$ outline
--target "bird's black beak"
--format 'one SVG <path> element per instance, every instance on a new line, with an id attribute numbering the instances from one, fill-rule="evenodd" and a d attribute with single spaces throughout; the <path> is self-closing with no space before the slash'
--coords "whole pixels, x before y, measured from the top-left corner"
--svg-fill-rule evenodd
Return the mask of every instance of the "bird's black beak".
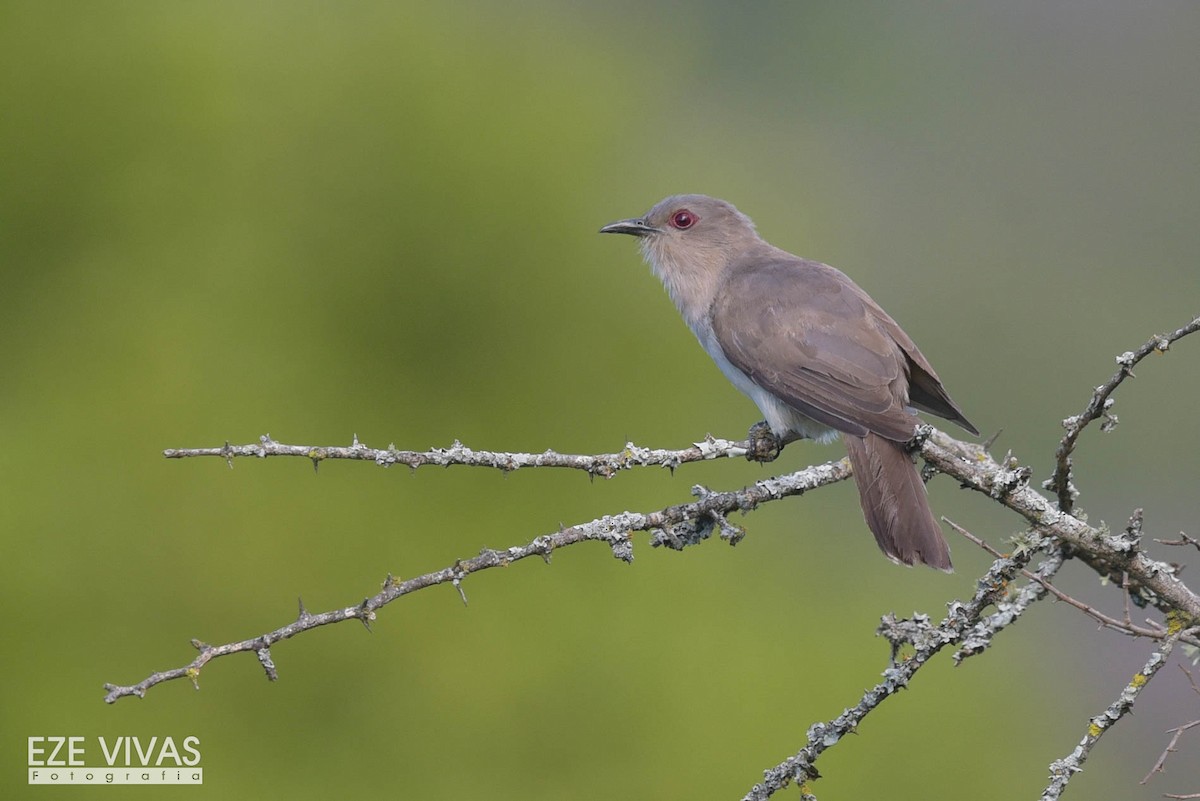
<path id="1" fill-rule="evenodd" d="M 627 234 L 640 237 L 660 232 L 660 229 L 653 227 L 643 218 L 632 218 L 614 222 L 604 226 L 598 231 L 601 233 L 614 233 Z"/>

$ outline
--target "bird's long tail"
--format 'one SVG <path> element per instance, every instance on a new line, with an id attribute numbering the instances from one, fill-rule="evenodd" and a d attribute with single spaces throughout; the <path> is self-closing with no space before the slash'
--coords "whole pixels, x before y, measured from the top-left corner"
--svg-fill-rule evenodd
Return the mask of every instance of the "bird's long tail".
<path id="1" fill-rule="evenodd" d="M 926 490 L 916 466 L 902 445 L 869 432 L 865 437 L 843 436 L 853 471 L 866 521 L 882 551 L 892 560 L 909 565 L 922 563 L 947 572 L 952 571 L 949 548 L 929 506 Z"/>

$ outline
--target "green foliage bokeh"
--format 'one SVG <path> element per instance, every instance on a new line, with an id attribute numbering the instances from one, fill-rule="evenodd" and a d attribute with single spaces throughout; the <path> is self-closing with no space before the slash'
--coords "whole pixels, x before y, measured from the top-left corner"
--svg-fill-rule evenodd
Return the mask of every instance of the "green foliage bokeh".
<path id="1" fill-rule="evenodd" d="M 886 645 L 870 636 L 881 613 L 942 612 L 944 601 L 969 594 L 986 557 L 955 541 L 957 575 L 896 568 L 877 554 L 848 485 L 757 511 L 736 550 L 715 542 L 677 554 L 637 545 L 632 568 L 587 545 L 469 578 L 467 609 L 448 586 L 419 593 L 384 609 L 370 635 L 353 623 L 310 633 L 274 648 L 281 681 L 269 685 L 250 655 L 207 665 L 198 692 L 178 681 L 106 707 L 100 687 L 190 661 L 189 638 L 225 643 L 278 627 L 295 615 L 298 596 L 313 612 L 350 604 L 375 591 L 387 573 L 407 577 L 606 513 L 686 501 L 692 483 L 726 488 L 843 452 L 798 444 L 768 468 L 734 462 L 622 475 L 605 483 L 569 473 L 381 470 L 371 465 L 290 461 L 163 461 L 162 448 L 249 442 L 267 432 L 282 442 L 427 448 L 454 441 L 496 450 L 600 452 L 635 443 L 676 448 L 709 433 L 740 437 L 757 416 L 702 354 L 628 241 L 594 232 L 674 191 L 703 191 L 735 201 L 774 243 L 847 270 L 909 330 L 975 422 L 1045 477 L 1062 420 L 1116 367 L 1111 357 L 1196 314 L 1200 12 L 1193 7 L 1074 9 L 1056 4 L 588 4 L 568 3 L 7 3 L 0 7 L 0 559 L 5 609 L 0 796 L 24 797 L 25 738 L 40 734 L 200 736 L 207 779 L 203 789 L 159 789 L 155 797 L 735 798 L 802 743 L 806 726 L 850 706 L 886 665 Z M 960 669 L 942 659 L 821 763 L 820 798 L 1028 798 L 1144 659 L 1144 649 L 1102 633 L 1070 610 L 1046 605 Z M 1200 356 L 1188 340 L 1120 392 L 1121 428 L 1087 440 L 1078 457 L 1085 508 L 1117 526 L 1138 505 L 1162 537 L 1195 527 Z M 1184 689 L 1174 676 L 1140 718 L 1107 738 L 1078 784 L 1081 798 L 1150 798 L 1200 782 L 1186 755 L 1170 765 L 1171 786 L 1136 787 L 1158 752 Z M 1001 546 L 1018 521 L 940 480 L 930 488 L 936 508 Z M 90 798 L 99 788 L 36 788 L 40 797 Z"/>

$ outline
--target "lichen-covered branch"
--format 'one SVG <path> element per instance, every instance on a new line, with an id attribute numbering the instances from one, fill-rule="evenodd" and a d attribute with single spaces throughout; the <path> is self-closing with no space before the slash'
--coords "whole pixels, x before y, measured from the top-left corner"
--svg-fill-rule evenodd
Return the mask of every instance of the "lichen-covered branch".
<path id="1" fill-rule="evenodd" d="M 393 444 L 384 449 L 366 447 L 355 436 L 350 446 L 326 446 L 292 445 L 276 442 L 268 435 L 261 436 L 258 444 L 232 445 L 210 448 L 168 449 L 162 453 L 167 458 L 222 457 L 232 466 L 235 458 L 299 457 L 311 460 L 316 468 L 324 460 L 370 461 L 384 467 L 403 465 L 414 469 L 425 466 L 448 467 L 454 465 L 494 468 L 506 472 L 535 467 L 549 467 L 582 470 L 590 475 L 610 478 L 620 471 L 638 467 L 658 466 L 673 469 L 685 463 L 735 457 L 745 457 L 750 453 L 747 441 L 730 441 L 709 436 L 685 449 L 651 449 L 628 443 L 621 452 L 593 455 L 561 453 L 551 450 L 540 453 L 499 452 L 471 449 L 456 440 L 449 448 L 436 448 L 425 451 L 397 450 Z"/>
<path id="2" fill-rule="evenodd" d="M 733 545 L 745 534 L 742 528 L 728 519 L 731 514 L 750 510 L 759 505 L 847 479 L 851 474 L 846 459 L 763 480 L 739 491 L 712 492 L 698 485 L 691 490 L 698 500 L 648 513 L 627 512 L 606 516 L 535 538 L 525 545 L 500 550 L 484 549 L 479 555 L 434 572 L 403 580 L 389 575 L 378 593 L 355 604 L 313 615 L 301 605 L 299 617 L 291 623 L 255 637 L 214 647 L 193 639 L 199 655 L 188 665 L 154 673 L 134 685 L 105 684 L 106 702 L 111 703 L 125 696 L 143 697 L 149 688 L 166 681 L 188 677 L 198 686 L 199 671 L 212 659 L 242 652 L 256 652 L 271 681 L 278 676 L 269 650 L 274 644 L 320 626 L 356 619 L 368 626 L 380 608 L 405 595 L 432 586 L 449 583 L 460 589 L 465 577 L 485 569 L 506 565 L 537 555 L 548 561 L 555 550 L 586 541 L 599 541 L 608 544 L 617 558 L 631 562 L 633 555 L 632 532 L 650 532 L 650 545 L 679 549 L 706 540 L 714 531 Z"/>
<path id="3" fill-rule="evenodd" d="M 1194 620 L 1200 620 L 1200 598 L 1178 577 L 1178 566 L 1152 559 L 1141 551 L 1140 531 L 1134 535 L 1128 530 L 1117 533 L 1108 533 L 1056 508 L 1053 502 L 1029 486 L 1031 470 L 1012 460 L 1003 465 L 997 463 L 979 447 L 959 441 L 926 426 L 928 437 L 921 447 L 921 455 L 938 470 L 954 477 L 964 486 L 982 493 L 1019 514 L 1040 534 L 1058 539 L 1067 550 L 1068 555 L 1080 558 L 1106 577 L 1127 575 L 1131 592 L 1137 592 L 1143 601 L 1166 612 L 1179 612 Z"/>
<path id="4" fill-rule="evenodd" d="M 948 615 L 936 626 L 924 614 L 905 620 L 885 616 L 878 631 L 893 644 L 893 662 L 877 685 L 835 719 L 809 727 L 804 747 L 771 770 L 744 798 L 761 801 L 795 780 L 808 800 L 818 757 L 859 725 L 869 713 L 906 684 L 918 670 L 945 646 L 957 646 L 954 663 L 985 651 L 997 633 L 1015 622 L 1031 605 L 1050 594 L 1074 604 L 1104 625 L 1158 641 L 1158 650 L 1103 715 L 1093 719 L 1086 736 L 1071 755 L 1055 762 L 1044 799 L 1057 799 L 1103 732 L 1129 711 L 1142 688 L 1166 660 L 1176 641 L 1195 642 L 1200 614 L 1200 597 L 1179 578 L 1180 567 L 1151 558 L 1143 552 L 1142 511 L 1136 510 L 1123 532 L 1094 527 L 1072 512 L 1076 496 L 1070 460 L 1082 432 L 1092 420 L 1105 418 L 1104 431 L 1116 424 L 1111 395 L 1149 352 L 1165 352 L 1174 341 L 1200 329 L 1200 317 L 1171 333 L 1154 337 L 1137 350 L 1117 357 L 1121 370 L 1095 390 L 1084 412 L 1063 422 L 1068 432 L 1059 445 L 1054 476 L 1043 486 L 1054 493 L 1051 499 L 1029 486 L 1031 470 L 1010 456 L 997 463 L 984 447 L 956 440 L 929 426 L 920 426 L 911 447 L 930 467 L 1018 513 L 1029 526 L 1010 555 L 1002 556 L 967 531 L 954 527 L 998 556 L 968 602 L 951 601 Z M 706 540 L 714 531 L 734 545 L 745 532 L 728 518 L 732 513 L 849 478 L 849 464 L 843 460 L 764 480 L 742 490 L 718 492 L 694 486 L 695 501 L 647 513 L 624 512 L 572 526 L 504 550 L 484 549 L 479 555 L 440 570 L 404 580 L 388 575 L 380 591 L 358 603 L 314 615 L 301 607 L 296 621 L 249 639 L 217 646 L 192 641 L 200 654 L 186 666 L 154 673 L 132 686 L 105 684 L 107 703 L 132 694 L 141 698 L 151 686 L 187 676 L 197 687 L 200 670 L 213 658 L 253 651 L 270 680 L 278 675 L 270 647 L 312 628 L 356 618 L 368 627 L 379 609 L 406 594 L 435 585 L 450 584 L 463 594 L 463 581 L 473 573 L 539 555 L 548 561 L 554 550 L 588 540 L 604 541 L 618 559 L 632 560 L 632 533 L 648 531 L 650 543 L 679 549 Z M 307 458 L 316 466 L 329 459 L 371 461 L 383 466 L 478 466 L 509 472 L 530 466 L 574 469 L 605 478 L 635 467 L 675 467 L 694 462 L 734 456 L 768 461 L 783 443 L 767 454 L 752 438 L 746 442 L 707 438 L 684 449 L 650 449 L 628 444 L 620 452 L 595 455 L 477 451 L 456 441 L 450 448 L 415 451 L 368 448 L 355 438 L 350 446 L 285 445 L 264 435 L 258 444 L 164 451 L 166 458 L 213 456 L 226 458 L 287 456 Z M 1060 592 L 1050 580 L 1073 557 L 1120 587 L 1135 604 L 1156 606 L 1167 617 L 1162 628 L 1133 626 L 1128 610 L 1122 622 Z M 1047 554 L 1035 572 L 1022 569 L 1035 551 Z M 894 657 L 902 645 L 911 645 L 916 653 L 897 663 Z M 1197 545 L 1195 540 L 1182 533 L 1180 541 L 1159 541 L 1173 546 Z M 1030 581 L 1016 588 L 1012 582 L 1022 574 Z"/>
<path id="5" fill-rule="evenodd" d="M 1131 710 L 1139 694 L 1166 662 L 1173 648 L 1183 631 L 1177 630 L 1162 640 L 1157 650 L 1153 652 L 1143 668 L 1136 673 L 1114 701 L 1103 713 L 1091 719 L 1084 737 L 1069 755 L 1050 764 L 1050 782 L 1041 797 L 1041 801 L 1058 801 L 1074 774 L 1081 770 L 1093 747 L 1108 730 Z"/>
<path id="6" fill-rule="evenodd" d="M 743 801 L 764 801 L 794 781 L 800 786 L 803 796 L 812 797 L 806 783 L 820 777 L 815 765 L 819 756 L 846 735 L 856 731 L 866 716 L 890 697 L 907 686 L 912 677 L 936 654 L 945 647 L 962 643 L 973 653 L 981 652 L 996 633 L 1014 622 L 1033 600 L 1046 592 L 1037 584 L 1028 585 L 1009 598 L 1009 585 L 1029 560 L 1032 550 L 1024 550 L 995 561 L 979 582 L 974 596 L 966 602 L 953 601 L 945 618 L 935 626 L 925 614 L 902 620 L 890 615 L 884 617 L 877 632 L 892 642 L 893 662 L 883 673 L 883 680 L 865 692 L 857 704 L 830 721 L 809 726 L 805 745 L 794 755 L 764 773 L 764 779 L 744 796 Z M 1051 575 L 1061 566 L 1061 556 L 1051 555 L 1038 569 L 1038 574 Z M 893 657 L 903 645 L 911 645 L 916 651 L 898 663 Z M 984 618 L 984 611 L 995 604 L 999 612 Z"/>
<path id="7" fill-rule="evenodd" d="M 1084 410 L 1080 414 L 1065 419 L 1061 422 L 1067 432 L 1057 448 L 1055 457 L 1056 467 L 1052 477 L 1042 485 L 1056 495 L 1061 512 L 1070 513 L 1079 494 L 1073 483 L 1071 455 L 1083 430 L 1094 420 L 1105 417 L 1102 430 L 1109 431 L 1118 423 L 1117 417 L 1109 412 L 1114 402 L 1110 396 L 1126 378 L 1133 376 L 1132 368 L 1152 352 L 1165 353 L 1173 342 L 1200 329 L 1200 315 L 1174 332 L 1152 337 L 1137 350 L 1124 353 L 1115 358 L 1120 368 L 1110 379 L 1096 388 Z"/>

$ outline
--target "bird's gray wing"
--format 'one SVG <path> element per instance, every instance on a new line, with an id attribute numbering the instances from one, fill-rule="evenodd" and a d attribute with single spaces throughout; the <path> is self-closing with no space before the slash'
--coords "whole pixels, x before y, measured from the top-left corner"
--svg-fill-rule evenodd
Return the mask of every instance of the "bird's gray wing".
<path id="1" fill-rule="evenodd" d="M 771 259 L 760 258 L 730 267 L 710 311 L 715 338 L 728 359 L 754 382 L 809 418 L 848 434 L 860 437 L 872 432 L 896 442 L 911 439 L 917 420 L 907 409 L 910 359 L 884 323 L 896 324 L 853 282 L 834 268 L 781 253 Z"/>

